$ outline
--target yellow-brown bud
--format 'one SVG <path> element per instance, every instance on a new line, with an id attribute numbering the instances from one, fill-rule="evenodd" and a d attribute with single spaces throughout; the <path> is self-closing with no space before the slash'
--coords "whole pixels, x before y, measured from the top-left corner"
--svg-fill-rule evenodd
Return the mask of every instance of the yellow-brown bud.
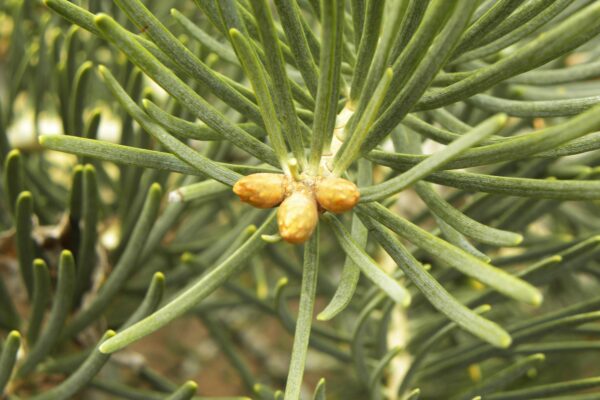
<path id="1" fill-rule="evenodd" d="M 318 222 L 318 214 L 317 205 L 314 197 L 310 191 L 306 190 L 297 190 L 284 200 L 280 206 L 277 215 L 280 234 L 285 241 L 295 244 L 303 243 L 310 238 Z"/>
<path id="2" fill-rule="evenodd" d="M 320 206 L 326 210 L 335 213 L 342 213 L 350 210 L 358 203 L 360 196 L 359 190 L 355 184 L 343 178 L 325 178 L 317 181 L 315 191 L 316 198 Z"/>
<path id="3" fill-rule="evenodd" d="M 258 208 L 271 208 L 277 206 L 284 200 L 286 192 L 286 185 L 287 179 L 283 174 L 265 173 L 256 173 L 244 177 L 237 181 L 233 187 L 234 193 L 238 195 L 242 201 Z"/>

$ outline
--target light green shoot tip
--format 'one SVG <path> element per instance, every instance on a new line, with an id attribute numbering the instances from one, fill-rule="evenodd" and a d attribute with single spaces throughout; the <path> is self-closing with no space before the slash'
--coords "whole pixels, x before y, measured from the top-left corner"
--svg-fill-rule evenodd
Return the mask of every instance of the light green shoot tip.
<path id="1" fill-rule="evenodd" d="M 20 193 L 18 197 L 18 200 L 26 199 L 30 200 L 32 197 L 32 193 L 29 191 L 24 191 Z"/>
<path id="2" fill-rule="evenodd" d="M 192 253 L 185 251 L 180 257 L 181 262 L 186 263 L 188 263 L 192 261 L 194 257 Z"/>
<path id="3" fill-rule="evenodd" d="M 537 291 L 536 292 L 533 296 L 531 302 L 532 305 L 536 307 L 540 306 L 543 302 L 543 296 L 541 292 Z"/>
<path id="4" fill-rule="evenodd" d="M 183 384 L 191 389 L 195 390 L 199 387 L 198 386 L 196 382 L 192 380 L 189 380 L 187 381 Z"/>
<path id="5" fill-rule="evenodd" d="M 13 149 L 8 153 L 8 157 L 10 158 L 20 156 L 20 151 L 17 149 Z"/>
<path id="6" fill-rule="evenodd" d="M 541 361 L 545 361 L 546 357 L 545 354 L 541 353 L 538 353 L 533 356 L 533 358 L 535 358 L 537 360 Z"/>
<path id="7" fill-rule="evenodd" d="M 504 113 L 501 113 L 497 115 L 496 118 L 497 121 L 500 126 L 504 126 L 508 120 L 508 115 Z"/>
<path id="8" fill-rule="evenodd" d="M 19 340 L 21 339 L 21 335 L 19 331 L 15 330 L 14 330 L 10 332 L 8 336 L 9 338 L 10 339 Z"/>
<path id="9" fill-rule="evenodd" d="M 262 234 L 264 235 L 261 235 L 261 239 L 266 242 L 270 244 L 274 244 L 280 242 L 282 239 L 281 235 L 277 234 L 270 235 L 266 234 Z"/>
<path id="10" fill-rule="evenodd" d="M 499 347 L 504 348 L 508 348 L 511 346 L 512 342 L 512 338 L 508 333 L 502 337 L 499 342 Z"/>
<path id="11" fill-rule="evenodd" d="M 113 19 L 108 15 L 104 13 L 97 13 L 94 18 L 94 22 L 96 25 L 105 23 Z"/>
<path id="12" fill-rule="evenodd" d="M 112 339 L 116 336 L 116 332 L 112 330 L 110 330 L 106 332 L 105 336 L 105 340 L 98 348 L 101 353 L 105 354 L 109 354 L 114 352 L 118 350 L 119 349 L 112 349 L 113 346 L 111 346 Z"/>
<path id="13" fill-rule="evenodd" d="M 287 285 L 288 283 L 288 279 L 284 277 L 278 280 L 276 287 L 278 289 Z"/>
<path id="14" fill-rule="evenodd" d="M 160 195 L 162 191 L 162 188 L 160 184 L 155 182 L 151 186 L 150 191 L 154 193 L 158 193 Z"/>
<path id="15" fill-rule="evenodd" d="M 409 307 L 412 301 L 412 298 L 408 292 L 407 292 L 401 304 L 403 306 L 401 307 L 407 308 Z"/>

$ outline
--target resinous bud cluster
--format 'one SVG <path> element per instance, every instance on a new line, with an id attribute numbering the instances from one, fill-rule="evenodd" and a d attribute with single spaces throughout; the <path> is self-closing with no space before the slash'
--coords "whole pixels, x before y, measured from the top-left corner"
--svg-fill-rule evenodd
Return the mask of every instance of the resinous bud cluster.
<path id="1" fill-rule="evenodd" d="M 257 173 L 243 177 L 234 185 L 233 190 L 240 198 L 244 202 L 258 208 L 270 208 L 279 206 L 277 216 L 280 236 L 288 242 L 296 244 L 305 242 L 312 234 L 318 222 L 319 212 L 329 211 L 335 213 L 341 213 L 351 210 L 357 203 L 360 197 L 359 191 L 355 184 L 343 178 L 327 177 L 313 177 L 303 176 L 297 180 L 282 174 L 266 173 Z"/>

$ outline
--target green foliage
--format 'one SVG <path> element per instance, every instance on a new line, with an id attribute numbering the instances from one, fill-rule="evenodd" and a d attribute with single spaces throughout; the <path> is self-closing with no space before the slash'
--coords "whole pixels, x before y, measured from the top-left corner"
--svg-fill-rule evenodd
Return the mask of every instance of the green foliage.
<path id="1" fill-rule="evenodd" d="M 600 282 L 600 1 L 574 0 L 158 0 L 8 0 L 0 3 L 0 161 L 2 168 L 0 303 L 0 396 L 7 399 L 121 398 L 126 399 L 214 399 L 215 393 L 263 399 L 584 399 L 599 398 Z M 304 245 L 288 245 L 277 232 L 277 211 L 253 209 L 233 196 L 231 188 L 243 176 L 258 173 L 286 174 L 290 181 L 305 180 L 313 191 L 323 177 L 341 177 L 357 184 L 361 202 L 341 216 L 320 209 L 319 225 Z M 172 374 L 140 356 L 147 355 L 160 328 L 166 340 L 158 346 L 183 366 L 193 353 L 183 339 L 190 332 L 198 342 L 212 342 L 241 382 L 230 386 L 230 375 L 208 386 L 209 367 L 195 375 L 182 367 Z M 204 328 L 180 333 L 174 323 L 194 320 Z"/>

